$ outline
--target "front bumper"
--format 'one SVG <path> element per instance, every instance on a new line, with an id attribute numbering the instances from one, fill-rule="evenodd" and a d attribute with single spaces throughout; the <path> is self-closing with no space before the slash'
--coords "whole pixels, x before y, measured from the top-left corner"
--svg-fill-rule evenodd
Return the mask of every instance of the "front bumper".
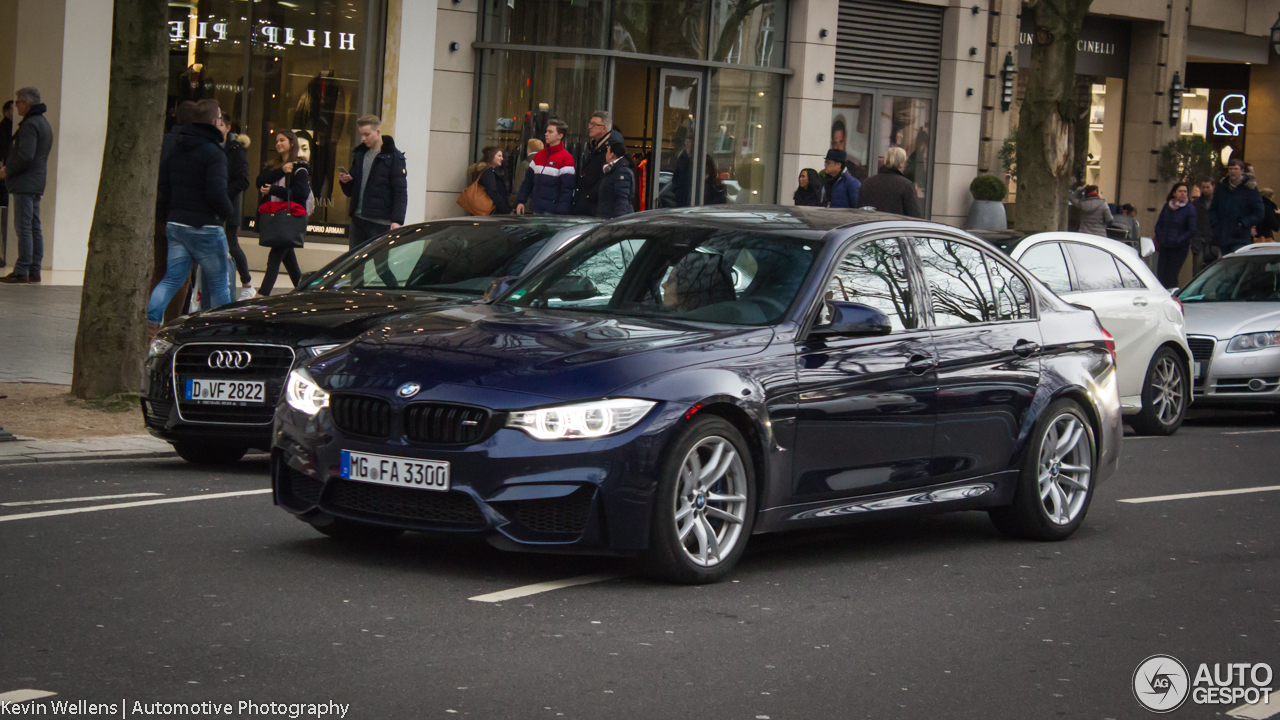
<path id="1" fill-rule="evenodd" d="M 1249 352 L 1231 353 L 1225 352 L 1229 340 L 1219 340 L 1210 336 L 1188 336 L 1195 362 L 1199 364 L 1200 374 L 1194 375 L 1193 390 L 1196 404 L 1207 406 L 1245 406 L 1280 407 L 1280 347 Z"/>
<path id="2" fill-rule="evenodd" d="M 599 439 L 546 442 L 535 440 L 519 430 L 502 428 L 469 447 L 429 445 L 408 442 L 395 424 L 390 439 L 376 440 L 350 435 L 335 427 L 327 408 L 312 418 L 283 404 L 277 409 L 272 448 L 272 478 L 275 503 L 303 520 L 322 526 L 333 517 L 407 530 L 483 536 L 500 547 L 544 552 L 631 553 L 648 547 L 650 515 L 665 443 L 675 422 L 661 405 L 634 427 L 618 435 Z M 443 492 L 347 480 L 340 477 L 343 450 L 450 462 L 451 490 Z"/>

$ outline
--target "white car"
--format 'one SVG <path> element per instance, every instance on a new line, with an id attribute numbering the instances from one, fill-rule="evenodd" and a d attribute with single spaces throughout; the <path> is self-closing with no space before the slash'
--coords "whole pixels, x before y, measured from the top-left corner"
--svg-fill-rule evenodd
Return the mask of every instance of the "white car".
<path id="1" fill-rule="evenodd" d="M 1205 404 L 1280 410 L 1280 243 L 1259 243 L 1240 249 L 1208 267 L 1177 294 L 1185 306 L 1189 339 L 1195 362 L 1193 366 L 1193 390 L 1196 400 Z"/>
<path id="2" fill-rule="evenodd" d="M 1188 345 L 1182 306 L 1161 284 L 1132 247 L 1113 240 L 1081 233 L 1054 232 L 1031 235 L 1020 242 L 1010 255 L 1066 301 L 1092 309 L 1115 341 L 1122 410 L 1139 435 L 1171 435 L 1180 427 L 1192 398 L 1190 382 L 1192 355 Z"/>

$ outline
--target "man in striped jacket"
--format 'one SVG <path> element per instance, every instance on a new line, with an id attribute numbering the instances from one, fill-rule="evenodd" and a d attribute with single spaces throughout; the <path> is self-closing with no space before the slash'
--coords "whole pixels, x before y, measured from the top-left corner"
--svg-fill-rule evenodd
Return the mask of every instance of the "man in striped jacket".
<path id="1" fill-rule="evenodd" d="M 559 119 L 549 120 L 545 135 L 547 145 L 532 157 L 517 197 L 516 214 L 532 213 L 570 215 L 575 184 L 575 171 L 573 157 L 564 147 L 563 141 L 568 125 Z"/>

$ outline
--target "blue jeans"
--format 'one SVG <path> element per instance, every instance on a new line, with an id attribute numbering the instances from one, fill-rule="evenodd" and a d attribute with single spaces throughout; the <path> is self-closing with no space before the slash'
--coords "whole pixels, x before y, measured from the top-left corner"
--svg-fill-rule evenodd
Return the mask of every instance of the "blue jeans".
<path id="1" fill-rule="evenodd" d="M 186 281 L 193 261 L 199 265 L 203 276 L 207 278 L 211 286 L 212 306 L 217 307 L 230 302 L 227 273 L 228 246 L 222 227 L 214 225 L 197 228 L 168 223 L 166 227 L 168 250 L 165 276 L 152 292 L 147 309 L 147 317 L 150 322 L 159 323 L 168 304 Z"/>
<path id="2" fill-rule="evenodd" d="M 43 258 L 43 239 L 39 214 L 41 195 L 25 193 L 13 193 L 12 200 L 15 227 L 18 238 L 18 258 L 12 271 L 15 276 L 40 275 Z"/>

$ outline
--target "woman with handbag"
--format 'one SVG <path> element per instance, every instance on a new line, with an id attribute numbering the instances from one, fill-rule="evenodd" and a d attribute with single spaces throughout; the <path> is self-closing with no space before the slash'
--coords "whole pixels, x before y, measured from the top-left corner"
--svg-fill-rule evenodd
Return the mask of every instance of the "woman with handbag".
<path id="1" fill-rule="evenodd" d="M 1156 276 L 1165 288 L 1173 288 L 1179 286 L 1179 275 L 1188 255 L 1192 239 L 1198 230 L 1196 209 L 1189 203 L 1189 190 L 1187 184 L 1179 182 L 1173 186 L 1158 217 L 1153 234 L 1158 254 Z"/>
<path id="2" fill-rule="evenodd" d="M 256 184 L 263 196 L 263 204 L 260 208 L 259 233 L 260 245 L 270 248 L 264 277 L 258 293 L 262 296 L 271 295 L 282 262 L 295 288 L 300 281 L 301 273 L 294 249 L 302 247 L 309 207 L 310 190 L 307 163 L 299 159 L 299 144 L 297 136 L 291 131 L 281 130 L 275 134 L 275 147 L 278 157 L 269 162 L 257 179 Z"/>
<path id="3" fill-rule="evenodd" d="M 501 147 L 489 146 L 482 149 L 482 161 L 476 164 L 483 169 L 472 184 L 467 187 L 456 201 L 468 214 L 474 216 L 503 215 L 510 214 L 511 210 L 508 199 L 510 190 L 499 171 L 505 158 Z"/>

